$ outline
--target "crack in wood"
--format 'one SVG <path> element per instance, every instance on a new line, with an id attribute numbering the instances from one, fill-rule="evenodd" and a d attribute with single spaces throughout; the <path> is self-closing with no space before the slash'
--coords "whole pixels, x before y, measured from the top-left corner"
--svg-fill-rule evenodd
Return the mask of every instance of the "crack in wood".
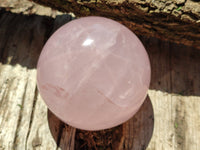
<path id="1" fill-rule="evenodd" d="M 35 88 L 35 91 L 33 103 L 32 111 L 29 124 L 28 132 L 26 138 L 26 143 L 25 141 L 26 145 L 25 143 L 25 149 L 27 150 L 27 145 L 28 141 L 27 143 L 29 137 L 32 126 L 32 122 L 34 117 L 36 105 L 37 100 L 39 95 L 38 92 L 37 85 Z"/>
<path id="2" fill-rule="evenodd" d="M 28 82 L 26 82 L 24 89 L 24 93 L 23 93 L 21 106 L 22 106 L 20 109 L 19 117 L 18 118 L 17 122 L 17 126 L 14 136 L 15 134 L 14 138 L 13 147 L 14 150 L 16 143 L 17 145 L 17 139 L 18 135 L 19 127 L 21 123 L 22 116 L 23 112 L 23 108 L 25 100 L 26 93 Z"/>
<path id="3" fill-rule="evenodd" d="M 65 124 L 64 123 L 60 121 L 59 128 L 58 137 L 56 142 L 58 146 L 59 147 L 61 140 L 63 130 L 65 126 Z"/>
<path id="4" fill-rule="evenodd" d="M 9 97 L 9 91 L 11 90 L 11 86 L 13 82 L 14 79 L 13 78 L 9 80 L 7 78 L 5 83 L 7 86 L 5 90 L 4 95 L 4 96 L 0 102 L 1 109 L 5 111 L 2 111 L 4 113 L 0 115 L 4 118 L 7 118 L 8 119 L 10 115 L 8 111 L 7 113 L 7 109 L 9 104 L 7 103 L 6 102 Z M 2 124 L 1 122 L 0 127 L 1 129 Z M 1 110 L 0 112 L 1 113 Z"/>

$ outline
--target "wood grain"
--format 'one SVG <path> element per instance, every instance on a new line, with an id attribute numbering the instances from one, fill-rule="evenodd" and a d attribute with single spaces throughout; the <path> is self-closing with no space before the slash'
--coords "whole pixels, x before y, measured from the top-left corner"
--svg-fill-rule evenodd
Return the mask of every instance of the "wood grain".
<path id="1" fill-rule="evenodd" d="M 80 141 L 74 141 L 77 133 L 75 128 L 68 127 L 64 124 L 48 111 L 46 106 L 42 100 L 36 86 L 36 66 L 39 54 L 44 44 L 50 35 L 62 24 L 72 19 L 72 17 L 65 15 L 57 16 L 56 20 L 54 18 L 36 15 L 28 15 L 11 13 L 1 9 L 0 12 L 0 150 L 40 150 L 75 149 L 75 145 Z M 121 133 L 115 133 L 120 136 L 118 146 L 114 149 L 126 150 L 199 150 L 200 146 L 200 54 L 199 50 L 181 45 L 177 45 L 154 38 L 150 38 L 140 37 L 149 54 L 152 68 L 152 76 L 150 88 L 147 99 L 137 114 L 127 122 L 123 124 Z M 111 143 L 114 148 L 115 143 Z M 84 133 L 86 132 L 78 131 Z"/>

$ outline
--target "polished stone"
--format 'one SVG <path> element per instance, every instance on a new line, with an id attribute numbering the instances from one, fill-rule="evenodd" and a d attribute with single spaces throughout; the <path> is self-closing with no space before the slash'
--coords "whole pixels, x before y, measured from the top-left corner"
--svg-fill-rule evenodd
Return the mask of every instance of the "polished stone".
<path id="1" fill-rule="evenodd" d="M 139 39 L 128 29 L 124 26 L 112 20 L 101 17 L 86 17 L 74 20 L 64 25 L 55 32 L 46 43 L 39 58 L 37 69 L 37 80 L 39 90 L 42 97 L 46 103 L 49 109 L 63 121 L 77 128 L 88 130 L 96 130 L 108 128 L 118 125 L 129 119 L 135 114 L 142 104 L 146 96 L 150 81 L 150 65 L 148 56 L 145 49 Z"/>

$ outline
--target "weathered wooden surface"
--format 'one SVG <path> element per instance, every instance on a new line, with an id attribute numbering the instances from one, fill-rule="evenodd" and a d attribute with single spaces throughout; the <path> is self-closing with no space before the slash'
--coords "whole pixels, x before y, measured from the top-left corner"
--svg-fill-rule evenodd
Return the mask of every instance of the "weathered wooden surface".
<path id="1" fill-rule="evenodd" d="M 53 31 L 65 22 L 72 20 L 69 15 L 59 16 L 55 19 L 48 17 L 33 15 L 29 16 L 21 14 L 11 13 L 1 9 L 0 14 L 0 150 L 38 150 L 75 149 L 87 149 L 89 145 L 82 146 L 77 137 L 81 135 L 86 138 L 89 133 L 91 136 L 96 134 L 103 135 L 111 130 L 103 132 L 95 132 L 91 133 L 75 129 L 64 124 L 57 119 L 52 113 L 48 112 L 46 107 L 40 96 L 36 87 L 36 66 L 37 60 L 43 45 Z M 114 132 L 112 138 L 116 139 L 110 143 L 112 149 L 129 150 L 190 150 L 200 150 L 200 55 L 200 51 L 193 48 L 161 41 L 157 39 L 140 37 L 146 48 L 149 54 L 152 68 L 152 77 L 151 84 L 148 96 L 145 102 L 137 114 L 127 122 L 118 127 L 120 132 Z M 87 145 L 92 143 L 83 138 Z M 97 147 L 100 149 L 107 149 L 103 147 Z"/>
<path id="2" fill-rule="evenodd" d="M 82 16 L 95 15 L 108 17 L 118 21 L 124 24 L 128 27 L 138 35 L 143 35 L 153 37 L 162 38 L 162 40 L 169 40 L 173 42 L 180 43 L 200 48 L 200 0 L 32 0 L 34 1 L 47 6 L 60 10 L 64 12 L 73 12 L 77 16 Z"/>
<path id="3" fill-rule="evenodd" d="M 27 15 L 34 14 L 49 16 L 55 18 L 56 15 L 64 14 L 60 12 L 49 7 L 45 7 L 37 4 L 33 2 L 31 2 L 27 0 L 0 0 L 0 7 L 4 8 L 8 11 L 10 11 L 14 13 L 22 13 Z"/>

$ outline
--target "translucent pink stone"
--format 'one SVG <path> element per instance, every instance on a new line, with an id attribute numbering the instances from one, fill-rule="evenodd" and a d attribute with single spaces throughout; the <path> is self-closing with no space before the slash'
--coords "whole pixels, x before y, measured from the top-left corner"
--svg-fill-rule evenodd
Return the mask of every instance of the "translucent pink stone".
<path id="1" fill-rule="evenodd" d="M 101 17 L 84 17 L 70 22 L 64 25 L 55 32 L 46 43 L 39 58 L 37 69 L 37 80 L 39 90 L 42 97 L 51 111 L 64 122 L 77 128 L 88 130 L 98 130 L 113 127 L 126 121 L 132 117 L 137 111 L 145 99 L 149 85 L 150 79 L 150 65 L 147 53 L 141 42 L 131 31 L 121 24 L 109 19 Z"/>

